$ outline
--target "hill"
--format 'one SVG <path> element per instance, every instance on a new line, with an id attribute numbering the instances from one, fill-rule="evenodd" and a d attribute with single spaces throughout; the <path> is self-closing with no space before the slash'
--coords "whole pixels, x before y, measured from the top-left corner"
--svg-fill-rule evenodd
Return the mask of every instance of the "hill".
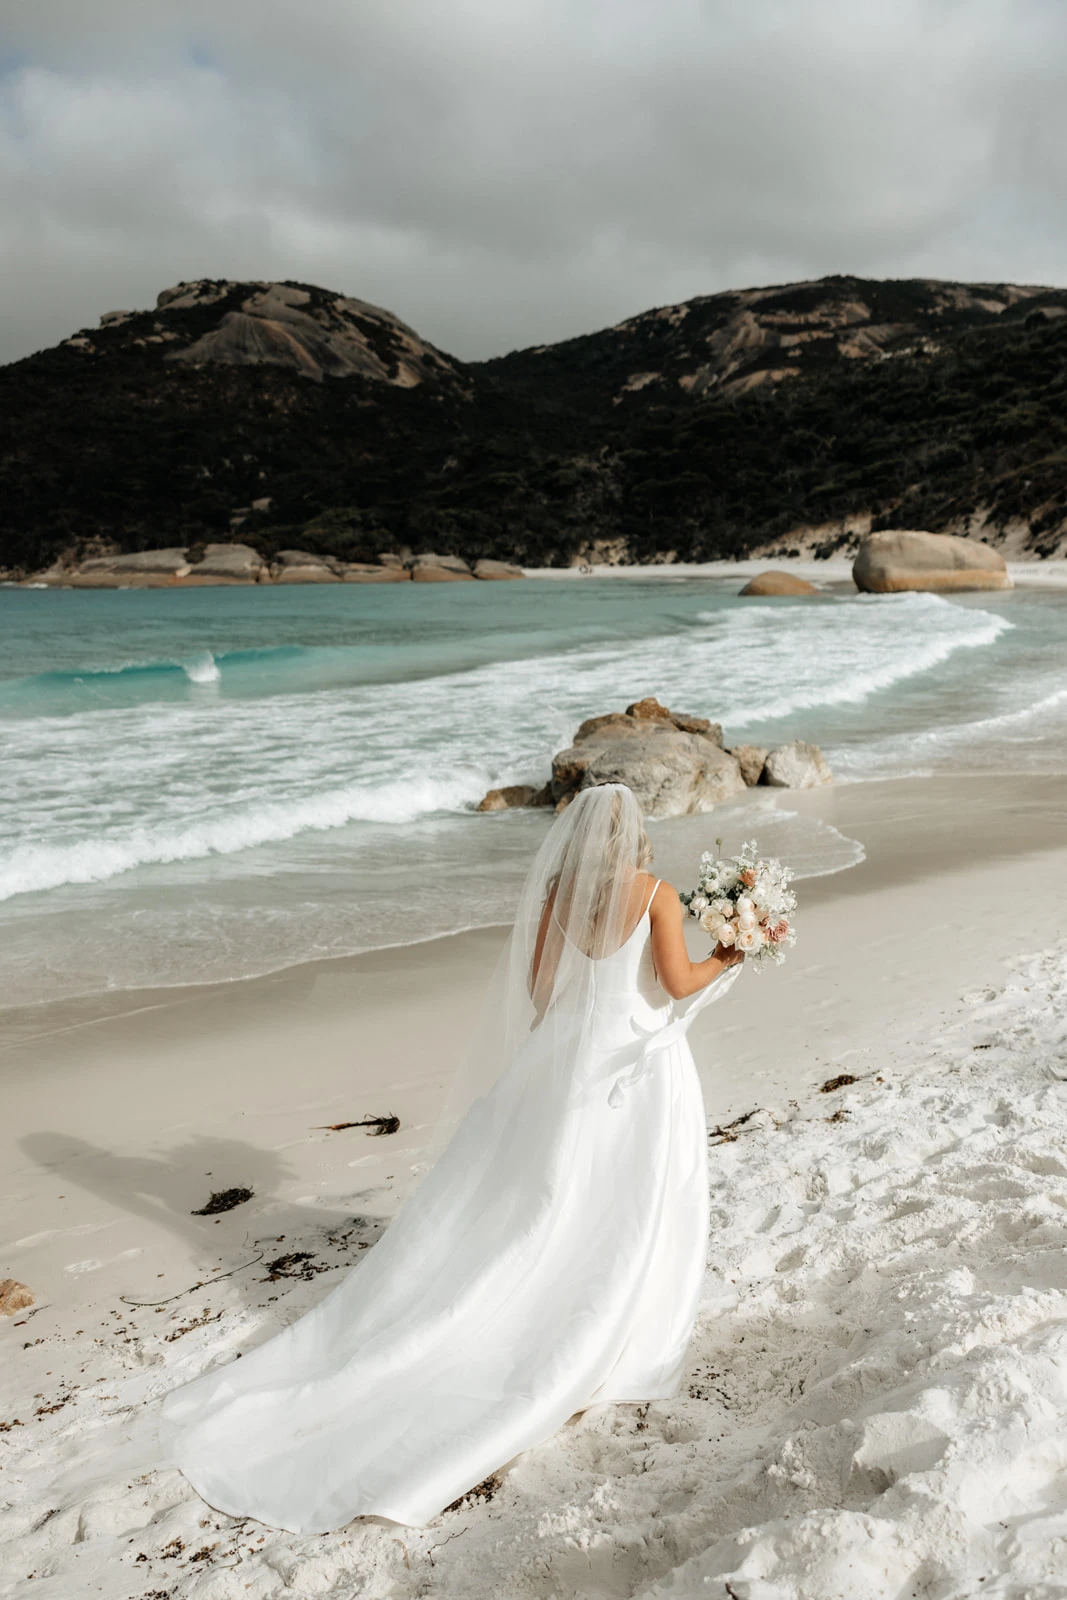
<path id="1" fill-rule="evenodd" d="M 1020 553 L 1054 554 L 1067 536 L 1067 291 L 1033 286 L 838 278 L 720 294 L 646 312 L 597 333 L 479 363 L 464 363 L 435 348 L 389 311 L 309 285 L 204 280 L 163 291 L 153 311 L 113 312 L 56 347 L 0 369 L 0 566 L 20 574 L 45 566 L 62 550 L 134 550 L 238 537 L 267 554 L 292 545 L 355 560 L 406 547 L 540 564 L 566 563 L 589 554 L 635 560 L 710 559 L 805 542 L 828 552 L 873 523 L 977 534 Z"/>

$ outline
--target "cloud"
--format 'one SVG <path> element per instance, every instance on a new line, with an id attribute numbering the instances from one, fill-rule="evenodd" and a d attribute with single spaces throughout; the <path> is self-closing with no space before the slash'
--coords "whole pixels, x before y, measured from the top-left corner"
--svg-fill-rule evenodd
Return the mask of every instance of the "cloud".
<path id="1" fill-rule="evenodd" d="M 656 304 L 724 288 L 837 272 L 1056 282 L 1067 243 L 1066 10 L 1057 0 L 580 0 L 140 0 L 36 0 L 32 7 L 0 0 L 0 128 L 0 256 L 5 310 L 0 360 L 52 343 L 111 308 L 151 304 L 159 287 L 195 276 L 290 277 L 325 284 L 387 305 L 443 347 L 469 359 L 589 330 Z"/>

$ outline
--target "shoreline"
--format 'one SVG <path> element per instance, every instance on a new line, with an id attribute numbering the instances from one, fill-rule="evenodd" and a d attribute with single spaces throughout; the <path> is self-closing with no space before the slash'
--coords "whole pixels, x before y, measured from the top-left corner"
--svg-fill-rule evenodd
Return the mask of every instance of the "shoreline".
<path id="1" fill-rule="evenodd" d="M 803 556 L 773 555 L 699 563 L 667 562 L 627 565 L 591 564 L 587 571 L 579 566 L 563 568 L 523 568 L 527 578 L 554 580 L 586 578 L 659 579 L 705 578 L 710 579 L 747 579 L 769 570 L 782 568 L 811 582 L 845 586 L 852 592 L 857 592 L 852 579 L 853 557 L 832 556 L 825 559 Z M 1067 588 L 1067 559 L 1007 561 L 1008 572 L 1016 587 Z M 1007 593 L 1011 590 L 961 590 L 948 593 Z"/>
<path id="2" fill-rule="evenodd" d="M 853 557 L 831 556 L 822 560 L 805 553 L 800 555 L 756 555 L 734 559 L 703 562 L 595 563 L 562 567 L 522 567 L 522 576 L 527 579 L 557 581 L 583 578 L 654 579 L 679 581 L 685 579 L 746 579 L 769 570 L 783 568 L 816 584 L 841 585 L 856 593 L 852 578 Z M 278 589 L 335 588 L 340 580 L 305 580 L 298 584 L 248 579 L 206 579 L 193 582 L 147 581 L 115 583 L 73 584 L 26 579 L 0 579 L 0 589 L 55 592 L 110 593 L 138 590 L 188 590 L 198 592 L 205 588 Z M 1067 588 L 1067 559 L 1034 557 L 1006 561 L 1007 569 L 1016 587 Z M 471 579 L 475 583 L 494 580 Z M 367 584 L 355 583 L 357 589 Z"/>
<path id="3" fill-rule="evenodd" d="M 1055 848 L 1065 835 L 1057 812 L 1067 813 L 1067 774 L 1012 777 L 994 774 L 883 778 L 806 790 L 772 791 L 789 811 L 829 824 L 864 847 L 864 859 L 798 880 L 803 907 L 883 889 L 891 882 L 924 880 L 938 865 L 931 857 L 931 842 L 948 871 L 963 867 L 975 840 L 991 847 L 1000 840 L 1001 823 L 988 820 L 1008 813 L 1030 817 L 1029 843 L 1008 853 L 1011 857 Z M 339 975 L 390 972 L 410 958 L 416 965 L 451 965 L 451 949 L 466 940 L 499 949 L 511 924 L 495 922 L 460 927 L 451 931 L 347 953 L 312 957 L 262 972 L 199 983 L 124 987 L 0 1007 L 0 1075 L 6 1055 L 30 1043 L 127 1018 L 205 1003 L 223 1005 L 225 997 L 248 993 L 256 1005 L 255 990 L 292 982 L 301 989 Z M 653 864 L 681 884 L 691 862 L 675 840 L 666 849 L 662 840 Z M 902 808 L 915 821 L 919 846 L 912 854 L 898 855 L 894 831 Z M 702 821 L 710 833 L 715 812 L 668 820 L 686 824 L 695 848 Z M 883 839 L 888 842 L 889 862 L 877 860 Z M 970 825 L 965 841 L 961 820 Z"/>
<path id="4" fill-rule="evenodd" d="M 6 1114 L 0 1137 L 7 1189 L 0 1272 L 29 1285 L 36 1303 L 0 1323 L 4 1359 L 0 1390 L 10 1508 L 0 1519 L 43 1600 L 88 1590 L 118 1600 L 178 1577 L 171 1541 L 216 1550 L 187 1576 L 226 1562 L 240 1525 L 211 1513 L 173 1471 L 132 1480 L 129 1411 L 286 1324 L 319 1299 L 389 1222 L 430 1132 L 506 930 L 496 926 L 352 957 L 321 959 L 265 977 L 182 990 L 139 990 L 0 1015 Z M 791 793 L 790 806 L 861 839 L 867 858 L 852 868 L 800 883 L 799 944 L 781 969 L 753 978 L 701 1015 L 690 1034 L 712 1130 L 743 1117 L 739 1142 L 713 1143 L 713 1266 L 691 1359 L 690 1395 L 649 1409 L 684 1457 L 690 1436 L 747 1450 L 745 1428 L 723 1431 L 720 1402 L 701 1374 L 724 1373 L 728 1393 L 740 1380 L 757 1293 L 787 1291 L 798 1313 L 841 1280 L 832 1257 L 858 1203 L 856 1261 L 864 1258 L 863 1196 L 886 1190 L 886 1226 L 915 1210 L 900 1140 L 923 1137 L 906 1098 L 959 1027 L 971 1027 L 979 1051 L 999 1037 L 989 1000 L 1017 958 L 1067 938 L 1067 778 L 902 779 Z M 453 1514 L 422 1532 L 369 1522 L 319 1540 L 273 1533 L 242 1552 L 243 1578 L 266 1581 L 276 1556 L 294 1576 L 327 1557 L 352 1578 L 403 1545 L 432 1592 L 449 1560 L 475 1561 L 459 1591 L 476 1600 L 498 1593 L 501 1573 L 560 1499 L 567 1454 L 634 1425 L 630 1408 L 598 1408 L 510 1468 L 495 1503 L 464 1505 L 460 1541 L 438 1556 Z M 885 1141 L 893 1152 L 874 1189 L 836 1178 L 844 1148 L 877 1167 Z M 383 1114 L 400 1117 L 399 1133 L 382 1138 L 329 1125 Z M 200 1214 L 211 1192 L 247 1186 L 251 1199 L 218 1215 Z M 567 1515 L 537 1545 L 555 1558 L 567 1549 Z M 999 1123 L 982 1100 L 967 1111 L 979 1140 Z M 931 1163 L 954 1134 L 929 1114 Z M 598 1523 L 613 1542 L 626 1531 L 610 1506 Z M 824 1099 L 819 1086 L 845 1072 L 855 1085 Z M 827 1263 L 807 1281 L 804 1251 L 824 1249 Z M 783 1361 L 790 1370 L 798 1330 L 782 1326 Z M 555 1580 L 520 1591 L 533 1596 L 559 1593 Z M 673 1565 L 713 1543 L 683 1543 Z M 94 1475 L 88 1489 L 71 1476 L 73 1462 Z M 828 1351 L 843 1324 L 828 1310 Z M 153 1468 L 150 1441 L 137 1466 Z M 994 1068 L 997 1056 L 966 1057 Z"/>

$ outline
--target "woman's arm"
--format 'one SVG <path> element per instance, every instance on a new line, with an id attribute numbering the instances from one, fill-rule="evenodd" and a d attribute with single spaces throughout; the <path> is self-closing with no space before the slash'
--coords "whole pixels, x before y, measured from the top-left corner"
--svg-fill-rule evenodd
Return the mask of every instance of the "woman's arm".
<path id="1" fill-rule="evenodd" d="M 703 961 L 694 962 L 690 959 L 683 935 L 683 911 L 677 893 L 669 883 L 662 882 L 654 894 L 649 907 L 653 959 L 659 983 L 674 1000 L 682 999 L 704 988 L 728 968 L 744 961 L 743 952 L 718 945 L 712 955 Z"/>
<path id="2" fill-rule="evenodd" d="M 528 983 L 530 995 L 535 1007 L 536 1023 L 540 1023 L 551 999 L 560 952 L 560 937 L 553 925 L 553 915 L 555 896 L 554 890 L 547 896 L 542 912 L 532 958 Z"/>

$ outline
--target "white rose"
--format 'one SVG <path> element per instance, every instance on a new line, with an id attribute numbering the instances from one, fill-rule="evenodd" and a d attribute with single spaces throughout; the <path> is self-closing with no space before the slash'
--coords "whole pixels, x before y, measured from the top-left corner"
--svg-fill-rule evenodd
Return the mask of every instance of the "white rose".
<path id="1" fill-rule="evenodd" d="M 689 903 L 689 910 L 692 915 L 698 917 L 707 909 L 709 903 L 707 898 L 702 894 L 694 894 Z"/>
<path id="2" fill-rule="evenodd" d="M 753 926 L 748 928 L 741 928 L 736 937 L 736 947 L 740 950 L 747 953 L 757 951 L 763 943 L 762 936 L 759 929 Z"/>
<path id="3" fill-rule="evenodd" d="M 747 913 L 751 913 L 754 909 L 754 902 L 749 896 L 740 896 L 736 902 L 737 911 L 742 914 Z"/>
<path id="4" fill-rule="evenodd" d="M 716 910 L 725 918 L 731 917 L 734 909 L 733 904 L 730 900 L 724 897 L 716 898 L 712 903 L 712 909 Z"/>
<path id="5" fill-rule="evenodd" d="M 750 911 L 746 911 L 739 914 L 737 920 L 739 930 L 744 931 L 751 931 L 757 928 L 757 920 L 754 914 Z"/>
<path id="6" fill-rule="evenodd" d="M 725 947 L 729 947 L 735 943 L 736 931 L 732 923 L 726 920 L 718 930 L 717 934 L 718 942 Z"/>
<path id="7" fill-rule="evenodd" d="M 711 936 L 716 936 L 726 921 L 722 915 L 712 910 L 707 910 L 700 919 L 702 929 Z"/>

